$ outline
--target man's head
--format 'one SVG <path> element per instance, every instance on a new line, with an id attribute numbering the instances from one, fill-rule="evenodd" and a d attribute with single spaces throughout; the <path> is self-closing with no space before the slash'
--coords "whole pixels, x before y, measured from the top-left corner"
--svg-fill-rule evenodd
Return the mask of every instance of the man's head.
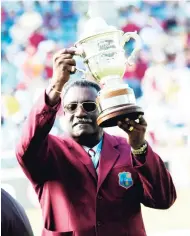
<path id="1" fill-rule="evenodd" d="M 87 146 L 92 144 L 93 146 L 101 138 L 102 134 L 102 129 L 98 126 L 96 121 L 99 113 L 96 104 L 96 100 L 98 93 L 100 89 L 99 85 L 91 81 L 86 80 L 83 79 L 79 80 L 70 81 L 64 88 L 63 101 L 63 106 L 65 114 L 65 121 L 67 126 L 67 130 L 71 136 L 81 144 Z"/>

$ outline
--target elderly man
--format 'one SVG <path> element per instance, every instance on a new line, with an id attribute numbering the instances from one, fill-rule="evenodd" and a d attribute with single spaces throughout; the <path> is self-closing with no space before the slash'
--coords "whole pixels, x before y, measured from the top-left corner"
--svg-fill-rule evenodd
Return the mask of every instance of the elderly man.
<path id="1" fill-rule="evenodd" d="M 129 141 L 123 138 L 110 135 L 104 132 L 102 128 L 97 125 L 96 121 L 98 114 L 96 99 L 100 87 L 95 83 L 87 80 L 69 81 L 70 73 L 74 73 L 76 64 L 73 56 L 76 52 L 72 47 L 59 52 L 54 56 L 53 65 L 53 77 L 50 85 L 33 108 L 28 118 L 19 144 L 16 152 L 18 160 L 24 172 L 32 183 L 37 194 L 42 208 L 44 224 L 42 236 L 61 236 L 65 235 L 82 236 L 142 236 L 146 235 L 141 213 L 141 203 L 149 207 L 159 209 L 167 209 L 173 204 L 176 198 L 176 192 L 171 177 L 160 158 L 151 148 L 144 138 L 147 124 L 143 117 L 140 117 L 138 122 L 127 119 L 118 123 L 119 127 L 125 131 Z M 57 112 L 62 103 L 66 133 L 63 137 L 54 136 L 49 133 L 54 123 Z M 65 92 L 61 96 L 63 87 Z"/>

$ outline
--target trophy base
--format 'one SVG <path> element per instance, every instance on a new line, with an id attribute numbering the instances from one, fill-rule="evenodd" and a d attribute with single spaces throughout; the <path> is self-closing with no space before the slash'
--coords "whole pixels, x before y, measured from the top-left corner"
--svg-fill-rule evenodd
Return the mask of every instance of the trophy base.
<path id="1" fill-rule="evenodd" d="M 101 113 L 97 119 L 97 124 L 101 127 L 103 128 L 117 126 L 117 122 L 126 118 L 128 118 L 132 120 L 134 120 L 138 119 L 139 115 L 144 115 L 142 108 L 133 104 L 127 104 L 129 105 L 124 105 L 116 106 L 109 108 L 101 112 Z"/>

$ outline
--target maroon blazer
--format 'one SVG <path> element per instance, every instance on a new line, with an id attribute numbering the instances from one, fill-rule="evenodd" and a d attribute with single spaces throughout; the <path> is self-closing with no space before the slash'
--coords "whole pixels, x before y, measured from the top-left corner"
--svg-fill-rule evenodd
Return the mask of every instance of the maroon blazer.
<path id="1" fill-rule="evenodd" d="M 131 154 L 130 147 L 126 140 L 122 138 L 109 135 L 104 133 L 103 145 L 99 164 L 98 175 L 97 175 L 91 160 L 83 148 L 71 138 L 67 137 L 57 137 L 49 134 L 54 122 L 60 104 L 52 108 L 45 104 L 45 96 L 42 96 L 33 108 L 28 118 L 20 141 L 17 147 L 16 154 L 19 162 L 24 172 L 32 183 L 37 194 L 42 208 L 44 224 L 42 236 L 145 236 L 146 234 L 142 218 L 140 202 L 146 206 L 159 209 L 167 209 L 172 205 L 176 198 L 176 192 L 170 175 L 159 156 L 148 145 L 148 152 L 144 160 L 136 160 Z"/>

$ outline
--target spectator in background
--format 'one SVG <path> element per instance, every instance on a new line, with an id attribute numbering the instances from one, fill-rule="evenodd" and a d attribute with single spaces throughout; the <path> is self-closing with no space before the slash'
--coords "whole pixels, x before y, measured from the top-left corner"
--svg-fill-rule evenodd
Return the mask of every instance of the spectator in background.
<path id="1" fill-rule="evenodd" d="M 36 48 L 38 48 L 39 43 L 45 40 L 45 37 L 41 31 L 43 30 L 40 28 L 36 30 L 35 30 L 29 38 L 29 40 L 30 44 Z"/>
<path id="2" fill-rule="evenodd" d="M 187 33 L 186 38 L 186 47 L 190 47 L 190 16 L 186 21 L 186 26 L 185 24 Z"/>
<path id="3" fill-rule="evenodd" d="M 30 223 L 26 214 L 23 207 L 7 192 L 3 189 L 1 187 L 1 235 L 4 236 L 33 236 L 33 232 Z"/>
<path id="4" fill-rule="evenodd" d="M 142 95 L 141 85 L 139 80 L 137 79 L 135 71 L 136 70 L 136 66 L 135 64 L 129 67 L 127 67 L 126 71 L 123 78 L 124 82 L 128 84 L 130 88 L 132 88 L 134 92 L 136 99 L 141 97 Z"/>
<path id="5" fill-rule="evenodd" d="M 1 91 L 4 93 L 8 93 L 12 92 L 17 85 L 18 81 L 16 76 L 18 68 L 17 70 L 17 67 L 14 65 L 13 65 L 7 57 L 7 55 L 3 52 L 2 52 L 1 71 Z"/>
<path id="6" fill-rule="evenodd" d="M 187 68 L 189 68 L 190 70 L 190 48 L 186 48 L 185 51 L 185 61 Z"/>
<path id="7" fill-rule="evenodd" d="M 142 55 L 140 56 L 139 56 L 136 62 L 133 66 L 129 66 L 129 64 L 127 67 L 123 78 L 124 82 L 125 82 L 134 90 L 135 96 L 137 99 L 141 97 L 142 95 L 141 81 L 143 78 L 148 67 L 147 63 L 144 59 Z"/>

